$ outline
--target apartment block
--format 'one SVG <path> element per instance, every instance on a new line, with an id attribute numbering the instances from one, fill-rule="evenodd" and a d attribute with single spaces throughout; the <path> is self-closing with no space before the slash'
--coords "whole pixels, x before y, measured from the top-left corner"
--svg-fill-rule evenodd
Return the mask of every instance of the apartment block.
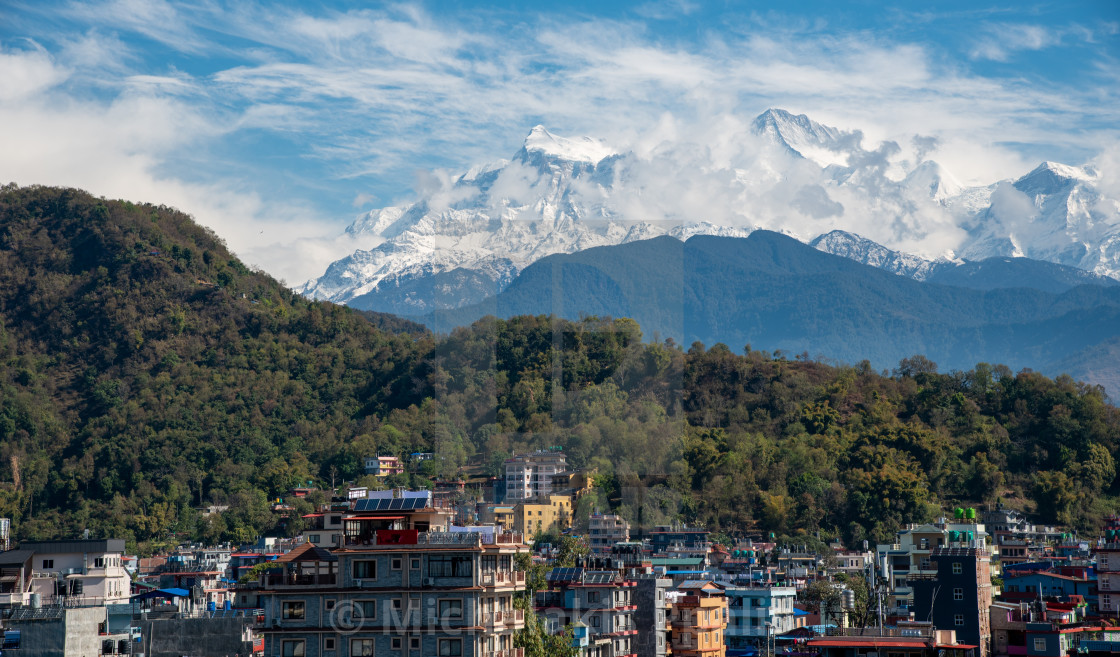
<path id="1" fill-rule="evenodd" d="M 581 657 L 636 657 L 634 640 L 639 631 L 633 618 L 638 608 L 633 598 L 637 583 L 615 571 L 578 568 L 555 568 L 547 574 L 548 589 L 537 593 L 535 603 L 538 613 L 544 615 L 551 631 L 556 632 L 569 625 L 579 628 L 578 642 L 581 647 Z"/>
<path id="2" fill-rule="evenodd" d="M 725 632 L 727 647 L 737 649 L 758 648 L 765 652 L 766 643 L 770 638 L 794 629 L 794 601 L 796 597 L 795 587 L 745 586 L 726 586 L 724 592 L 727 598 L 728 614 L 728 624 Z"/>
<path id="3" fill-rule="evenodd" d="M 307 543 L 276 561 L 277 567 L 263 574 L 257 586 L 265 616 L 265 654 L 274 657 L 350 657 L 367 656 L 416 657 L 435 655 L 463 657 L 522 657 L 523 651 L 513 646 L 514 634 L 525 626 L 524 613 L 513 608 L 514 595 L 525 588 L 525 574 L 514 569 L 516 555 L 530 551 L 519 535 L 488 531 L 445 531 L 447 514 L 428 506 L 430 498 L 369 500 L 344 520 L 343 546 L 330 550 Z"/>
<path id="4" fill-rule="evenodd" d="M 505 462 L 505 489 L 504 502 L 511 504 L 524 500 L 553 494 L 553 476 L 566 471 L 566 457 L 563 453 L 546 450 L 513 457 Z"/>

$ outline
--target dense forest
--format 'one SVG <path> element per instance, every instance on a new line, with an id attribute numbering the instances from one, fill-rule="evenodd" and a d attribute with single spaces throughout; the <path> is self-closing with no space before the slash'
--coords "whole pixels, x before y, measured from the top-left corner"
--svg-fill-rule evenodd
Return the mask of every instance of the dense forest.
<path id="1" fill-rule="evenodd" d="M 573 322 L 542 316 L 486 318 L 438 337 L 416 324 L 301 298 L 262 272 L 247 269 L 216 236 L 172 208 L 100 199 L 69 189 L 7 186 L 0 190 L 0 514 L 11 518 L 17 538 L 71 537 L 81 532 L 128 537 L 143 549 L 185 539 L 246 541 L 275 527 L 268 501 L 301 484 L 332 485 L 361 480 L 364 455 L 433 451 L 438 456 L 418 473 L 390 483 L 420 485 L 470 466 L 493 472 L 510 453 L 560 445 L 575 467 L 595 469 L 598 493 L 581 506 L 616 510 L 637 523 L 688 521 L 731 536 L 761 531 L 883 541 L 907 521 L 927 520 L 951 507 L 1003 502 L 1038 514 L 1039 519 L 1088 528 L 1115 506 L 1120 413 L 1097 387 L 988 364 L 945 374 L 921 355 L 905 359 L 891 372 L 876 372 L 867 362 L 841 365 L 738 345 L 650 341 L 633 320 L 592 317 Z M 228 504 L 228 511 L 203 517 L 199 508 Z"/>

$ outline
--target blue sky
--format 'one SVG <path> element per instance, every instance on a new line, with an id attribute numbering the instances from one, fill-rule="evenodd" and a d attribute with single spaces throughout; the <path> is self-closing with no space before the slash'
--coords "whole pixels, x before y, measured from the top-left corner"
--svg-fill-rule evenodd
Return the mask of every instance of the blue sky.
<path id="1" fill-rule="evenodd" d="M 889 138 L 908 145 L 915 134 L 936 138 L 935 158 L 965 182 L 984 183 L 1020 175 L 1045 158 L 1078 165 L 1117 143 L 1120 131 L 1120 3 L 1113 1 L 1045 3 L 840 3 L 676 2 L 543 4 L 538 2 L 304 3 L 137 0 L 66 2 L 8 0 L 0 15 L 0 181 L 79 186 L 101 195 L 175 205 L 217 230 L 243 258 L 294 284 L 318 273 L 348 246 L 336 236 L 361 211 L 409 200 L 422 170 L 456 169 L 513 155 L 531 126 L 541 123 L 563 135 L 589 134 L 624 148 L 665 135 L 665 127 L 711 123 L 726 114 L 751 116 L 779 106 L 837 127 L 863 130 L 866 144 Z"/>

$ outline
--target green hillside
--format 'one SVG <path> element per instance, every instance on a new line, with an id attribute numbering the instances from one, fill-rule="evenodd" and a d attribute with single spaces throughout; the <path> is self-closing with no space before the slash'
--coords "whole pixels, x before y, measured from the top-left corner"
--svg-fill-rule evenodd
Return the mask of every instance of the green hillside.
<path id="1" fill-rule="evenodd" d="M 1089 528 L 1103 512 L 1114 510 L 1120 415 L 1098 388 L 989 364 L 945 375 L 923 358 L 907 359 L 888 377 L 866 364 L 840 367 L 756 349 L 740 356 L 723 344 L 683 348 L 670 341 L 650 343 L 633 320 L 595 318 L 569 321 L 540 316 L 485 318 L 438 339 L 410 323 L 301 299 L 262 273 L 247 270 L 212 234 L 170 208 L 98 199 L 75 190 L 6 187 L 0 195 L 0 514 L 11 517 L 19 538 L 114 534 L 150 544 L 180 539 L 245 540 L 276 528 L 266 503 L 296 485 L 358 479 L 363 455 L 433 451 L 439 456 L 421 472 L 391 483 L 416 486 L 469 464 L 493 471 L 509 453 L 560 445 L 574 467 L 596 468 L 600 509 L 614 508 L 637 523 L 698 522 L 722 532 L 816 532 L 857 540 L 884 540 L 903 522 L 927 519 L 945 508 L 1004 500 L 1055 520 Z M 203 518 L 197 508 L 229 504 L 229 511 Z"/>

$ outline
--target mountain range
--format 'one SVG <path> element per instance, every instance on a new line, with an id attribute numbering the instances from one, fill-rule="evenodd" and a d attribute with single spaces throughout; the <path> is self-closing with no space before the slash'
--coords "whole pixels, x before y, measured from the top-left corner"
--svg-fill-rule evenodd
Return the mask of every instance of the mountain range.
<path id="1" fill-rule="evenodd" d="M 994 257 L 1035 259 L 1085 270 L 1087 283 L 1120 275 L 1120 201 L 1109 194 L 1097 169 L 1046 162 L 1019 179 L 976 188 L 963 185 L 939 163 L 925 158 L 901 159 L 892 141 L 866 148 L 861 133 L 840 130 L 779 109 L 769 109 L 727 138 L 733 149 L 727 156 L 697 155 L 697 149 L 666 143 L 639 151 L 618 149 L 590 137 L 567 139 L 535 126 L 512 159 L 475 167 L 460 175 L 439 177 L 411 206 L 382 208 L 361 216 L 346 230 L 353 239 L 371 245 L 331 264 L 323 275 L 299 288 L 304 295 L 370 310 L 415 315 L 475 304 L 503 291 L 528 266 L 546 256 L 638 241 L 665 235 L 684 241 L 695 234 L 743 237 L 760 228 L 784 233 L 832 253 L 918 280 L 947 275 L 953 266 Z M 949 245 L 936 253 L 916 254 L 892 245 Z M 1007 282 L 1036 287 L 1043 284 L 1014 276 Z"/>
<path id="2" fill-rule="evenodd" d="M 1058 374 L 1066 373 L 1120 391 L 1120 361 L 1093 359 L 1090 355 L 1113 352 L 1120 336 L 1120 283 L 1085 284 L 1075 268 L 1017 258 L 994 258 L 966 264 L 943 264 L 928 272 L 926 282 L 918 281 L 823 252 L 782 234 L 759 230 L 744 238 L 695 236 L 683 242 L 667 236 L 625 244 L 549 256 L 529 266 L 501 293 L 483 303 L 431 313 L 420 320 L 437 331 L 448 331 L 487 315 L 502 316 L 550 314 L 571 319 L 592 315 L 634 318 L 652 337 L 710 344 L 721 342 L 738 351 L 747 345 L 794 354 L 806 353 L 853 363 L 866 359 L 874 367 L 888 369 L 913 354 L 924 354 L 944 368 L 967 370 L 982 361 Z M 1008 284 L 1018 279 L 1038 280 L 1041 290 Z"/>

